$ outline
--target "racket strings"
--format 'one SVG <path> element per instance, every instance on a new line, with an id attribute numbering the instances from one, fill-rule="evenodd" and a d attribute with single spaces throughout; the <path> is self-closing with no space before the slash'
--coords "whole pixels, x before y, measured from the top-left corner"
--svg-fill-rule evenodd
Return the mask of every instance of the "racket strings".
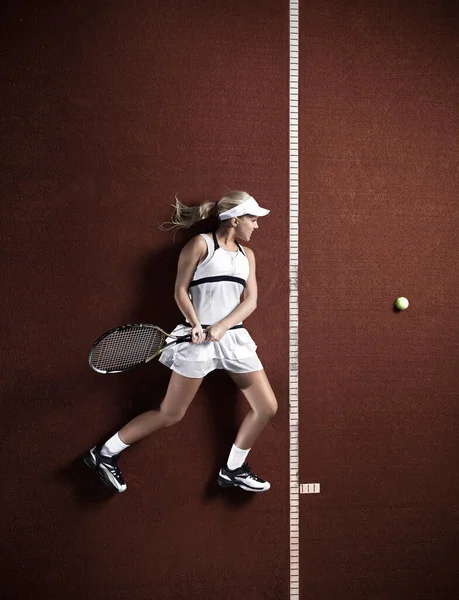
<path id="1" fill-rule="evenodd" d="M 159 330 L 151 327 L 148 328 L 139 326 L 116 331 L 101 340 L 94 350 L 92 357 L 92 362 L 95 368 L 104 371 L 115 371 L 128 369 L 144 361 L 161 349 L 166 338 L 165 334 Z"/>

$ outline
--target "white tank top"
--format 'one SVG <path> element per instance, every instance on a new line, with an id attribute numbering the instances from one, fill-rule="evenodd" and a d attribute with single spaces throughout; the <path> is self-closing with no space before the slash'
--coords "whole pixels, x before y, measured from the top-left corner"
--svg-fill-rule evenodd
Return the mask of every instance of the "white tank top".
<path id="1" fill-rule="evenodd" d="M 199 321 L 203 325 L 212 325 L 228 316 L 241 303 L 241 296 L 244 290 L 249 274 L 249 262 L 242 248 L 236 240 L 238 250 L 234 252 L 225 250 L 219 246 L 215 233 L 212 231 L 212 239 L 206 234 L 202 234 L 207 244 L 208 252 L 204 261 L 197 266 L 190 283 L 189 295 Z"/>

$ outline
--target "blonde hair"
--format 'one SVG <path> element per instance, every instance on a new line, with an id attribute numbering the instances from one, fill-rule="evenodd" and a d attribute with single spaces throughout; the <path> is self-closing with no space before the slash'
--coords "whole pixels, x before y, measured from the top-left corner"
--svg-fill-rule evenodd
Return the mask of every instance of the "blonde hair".
<path id="1" fill-rule="evenodd" d="M 221 198 L 217 203 L 213 201 L 207 201 L 199 205 L 191 206 L 186 206 L 178 200 L 177 195 L 175 195 L 175 205 L 171 205 L 174 209 L 171 220 L 164 223 L 158 227 L 163 231 L 186 229 L 200 221 L 210 217 L 218 217 L 219 214 L 236 206 L 249 198 L 251 195 L 243 191 L 232 191 Z"/>

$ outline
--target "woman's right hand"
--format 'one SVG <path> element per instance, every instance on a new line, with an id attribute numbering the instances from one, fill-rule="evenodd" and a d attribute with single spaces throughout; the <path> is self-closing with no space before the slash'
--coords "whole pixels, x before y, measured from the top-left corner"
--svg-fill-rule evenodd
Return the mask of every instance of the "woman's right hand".
<path id="1" fill-rule="evenodd" d="M 191 343 L 194 344 L 198 344 L 202 343 L 206 341 L 207 335 L 205 331 L 204 332 L 200 324 L 199 324 L 195 326 L 194 326 L 191 331 Z"/>

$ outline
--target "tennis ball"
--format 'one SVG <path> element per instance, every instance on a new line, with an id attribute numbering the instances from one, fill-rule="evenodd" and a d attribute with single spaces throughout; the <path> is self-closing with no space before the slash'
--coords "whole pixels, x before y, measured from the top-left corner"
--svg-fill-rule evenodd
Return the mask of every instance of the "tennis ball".
<path id="1" fill-rule="evenodd" d="M 396 301 L 396 306 L 399 310 L 403 310 L 407 309 L 409 305 L 409 301 L 404 297 L 398 297 Z"/>

